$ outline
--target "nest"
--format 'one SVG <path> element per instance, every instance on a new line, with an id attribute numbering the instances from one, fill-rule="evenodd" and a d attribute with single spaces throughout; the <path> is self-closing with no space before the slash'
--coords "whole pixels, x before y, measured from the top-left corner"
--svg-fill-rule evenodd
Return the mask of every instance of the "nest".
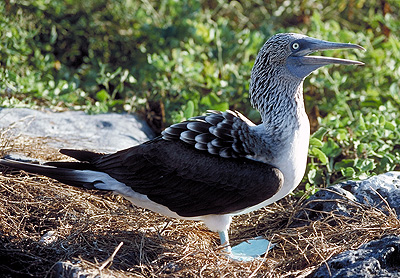
<path id="1" fill-rule="evenodd" d="M 170 219 L 144 209 L 135 207 L 121 197 L 112 194 L 85 190 L 68 186 L 47 178 L 18 172 L 13 173 L 0 168 L 3 173 L 0 177 L 0 272 L 7 276 L 53 277 L 56 262 L 69 261 L 85 270 L 92 277 L 306 277 L 333 256 L 348 249 L 356 249 L 364 243 L 388 234 L 400 235 L 400 222 L 391 210 L 383 211 L 358 204 L 355 215 L 349 218 L 328 212 L 323 219 L 292 229 L 290 224 L 295 220 L 294 216 L 303 209 L 303 201 L 288 197 L 275 204 L 246 215 L 234 217 L 230 233 L 232 244 L 260 235 L 269 239 L 277 245 L 261 259 L 246 263 L 231 261 L 223 256 L 217 235 L 198 222 Z M 10 129 L 0 131 L 0 155 L 12 150 L 42 160 L 58 160 L 64 158 L 54 149 L 49 148 L 43 140 L 15 136 Z"/>

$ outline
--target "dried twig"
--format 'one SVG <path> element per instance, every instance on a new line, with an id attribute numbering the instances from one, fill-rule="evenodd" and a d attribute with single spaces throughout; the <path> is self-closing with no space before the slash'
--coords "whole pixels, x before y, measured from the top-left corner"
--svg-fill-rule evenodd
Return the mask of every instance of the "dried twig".
<path id="1" fill-rule="evenodd" d="M 101 265 L 99 268 L 100 271 L 104 269 L 107 265 L 112 263 L 114 259 L 115 256 L 121 247 L 122 247 L 123 243 L 124 242 L 120 242 L 120 243 L 116 248 L 110 257 L 105 260 Z"/>

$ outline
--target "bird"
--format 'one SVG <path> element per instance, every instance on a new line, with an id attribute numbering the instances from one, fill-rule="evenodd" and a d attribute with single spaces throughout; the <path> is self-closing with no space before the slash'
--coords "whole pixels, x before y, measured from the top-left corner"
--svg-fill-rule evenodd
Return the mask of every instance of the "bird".
<path id="1" fill-rule="evenodd" d="M 295 33 L 279 33 L 270 37 L 260 49 L 251 72 L 249 95 L 252 106 L 260 112 L 261 124 L 255 124 L 238 111 L 209 111 L 204 115 L 193 117 L 185 121 L 171 125 L 162 132 L 160 136 L 136 146 L 109 154 L 104 154 L 85 150 L 61 149 L 61 153 L 75 159 L 76 161 L 59 161 L 37 164 L 17 161 L 5 158 L 0 159 L 0 165 L 50 177 L 68 185 L 100 190 L 112 191 L 123 196 L 134 204 L 169 217 L 202 221 L 212 231 L 219 233 L 221 244 L 230 258 L 240 260 L 247 260 L 246 254 L 233 254 L 229 241 L 228 230 L 233 216 L 247 213 L 276 202 L 291 193 L 300 183 L 305 173 L 310 135 L 310 124 L 305 109 L 303 94 L 303 83 L 306 77 L 319 68 L 330 64 L 349 65 L 364 65 L 364 63 L 352 60 L 312 55 L 316 51 L 339 49 L 366 49 L 356 44 L 330 42 Z"/>

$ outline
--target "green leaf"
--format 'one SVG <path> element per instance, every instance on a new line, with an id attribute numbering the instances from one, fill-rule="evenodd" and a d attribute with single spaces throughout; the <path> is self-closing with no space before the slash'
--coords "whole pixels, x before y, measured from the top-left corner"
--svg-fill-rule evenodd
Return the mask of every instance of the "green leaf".
<path id="1" fill-rule="evenodd" d="M 380 164 L 378 166 L 379 170 L 385 172 L 393 170 L 396 165 L 394 162 L 395 156 L 387 153 L 388 154 L 385 154 L 383 158 L 380 160 Z"/>
<path id="2" fill-rule="evenodd" d="M 387 121 L 384 123 L 384 129 L 392 131 L 395 131 L 396 129 L 396 125 L 391 122 Z"/>
<path id="3" fill-rule="evenodd" d="M 341 172 L 344 177 L 353 178 L 356 176 L 356 172 L 353 168 L 349 167 L 347 167 L 342 169 L 341 168 Z"/>
<path id="4" fill-rule="evenodd" d="M 327 164 L 329 160 L 327 156 L 326 156 L 324 152 L 319 149 L 315 147 L 313 147 L 310 152 L 311 154 L 312 155 L 318 158 L 323 164 Z"/>
<path id="5" fill-rule="evenodd" d="M 315 169 L 310 169 L 308 173 L 307 174 L 308 179 L 311 184 L 314 184 L 315 183 L 315 179 L 317 172 L 317 170 Z"/>
<path id="6" fill-rule="evenodd" d="M 366 153 L 369 148 L 368 144 L 364 143 L 360 143 L 357 147 L 357 155 L 360 156 L 364 155 L 365 151 Z"/>
<path id="7" fill-rule="evenodd" d="M 312 185 L 309 183 L 308 182 L 305 186 L 306 191 L 310 194 L 308 195 L 312 195 L 319 191 L 318 187 L 314 185 Z"/>
<path id="8" fill-rule="evenodd" d="M 221 102 L 223 103 L 220 103 L 211 107 L 213 108 L 211 109 L 221 111 L 225 111 L 229 109 L 229 103 L 225 102 Z"/>
<path id="9" fill-rule="evenodd" d="M 221 111 L 224 111 L 229 109 L 229 103 L 225 102 L 221 102 L 221 99 L 213 92 L 201 98 L 200 104 L 204 105 L 209 109 Z"/>
<path id="10" fill-rule="evenodd" d="M 309 169 L 311 170 L 307 173 L 307 177 L 310 183 L 310 184 L 314 184 L 320 186 L 322 186 L 324 182 L 324 173 L 322 169 L 317 169 L 313 168 L 315 169 Z"/>
<path id="11" fill-rule="evenodd" d="M 349 139 L 349 135 L 347 129 L 341 128 L 339 129 L 337 129 L 335 133 L 336 133 L 336 138 L 340 141 L 348 141 Z"/>
<path id="12" fill-rule="evenodd" d="M 339 170 L 344 169 L 342 168 L 353 167 L 355 165 L 356 161 L 353 159 L 342 159 L 344 160 L 335 163 L 334 168 L 334 169 L 338 171 Z"/>
<path id="13" fill-rule="evenodd" d="M 220 98 L 214 93 L 213 92 L 201 98 L 200 104 L 207 106 L 211 108 L 214 105 L 220 102 Z"/>
<path id="14" fill-rule="evenodd" d="M 96 93 L 96 98 L 101 102 L 106 102 L 109 98 L 110 100 L 110 96 L 106 90 L 103 89 L 101 90 L 100 91 Z"/>
<path id="15" fill-rule="evenodd" d="M 319 129 L 312 134 L 311 138 L 314 138 L 320 140 L 321 142 L 324 136 L 328 131 L 325 127 L 320 127 Z"/>
<path id="16" fill-rule="evenodd" d="M 333 139 L 329 138 L 328 139 L 326 143 L 325 141 L 325 143 L 321 149 L 326 155 L 326 156 L 334 158 L 341 154 L 341 149 L 339 146 Z"/>
<path id="17" fill-rule="evenodd" d="M 366 130 L 366 127 L 364 119 L 362 114 L 359 115 L 358 124 L 358 128 L 361 130 Z"/>
<path id="18" fill-rule="evenodd" d="M 323 145 L 322 141 L 316 138 L 312 137 L 310 139 L 310 146 L 322 147 Z"/>
<path id="19" fill-rule="evenodd" d="M 385 117 L 382 115 L 380 115 L 379 118 L 379 123 L 382 128 L 385 124 Z"/>
<path id="20" fill-rule="evenodd" d="M 367 172 L 374 169 L 375 167 L 374 163 L 372 159 L 366 159 L 362 160 L 359 160 L 356 165 L 356 166 L 362 173 Z"/>
<path id="21" fill-rule="evenodd" d="M 194 112 L 194 102 L 191 100 L 189 100 L 186 106 L 186 109 L 184 111 L 184 117 L 187 119 L 191 118 L 192 116 L 193 118 Z"/>

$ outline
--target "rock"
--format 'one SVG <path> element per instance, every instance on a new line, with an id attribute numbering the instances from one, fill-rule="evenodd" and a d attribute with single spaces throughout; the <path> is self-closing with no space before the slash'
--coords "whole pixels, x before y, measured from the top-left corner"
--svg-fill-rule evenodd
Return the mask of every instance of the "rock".
<path id="1" fill-rule="evenodd" d="M 52 270 L 51 277 L 54 278 L 81 278 L 94 277 L 91 275 L 80 267 L 75 265 L 70 262 L 66 261 L 68 262 L 57 262 L 54 266 Z"/>
<path id="2" fill-rule="evenodd" d="M 58 235 L 57 237 L 56 231 L 48 231 L 47 233 L 43 235 L 39 241 L 40 244 L 45 245 L 50 245 L 58 240 Z"/>
<path id="3" fill-rule="evenodd" d="M 396 212 L 397 216 L 400 216 L 400 172 L 390 172 L 376 176 L 370 178 L 358 183 L 356 187 L 351 192 L 356 196 L 358 203 L 368 204 L 381 210 L 385 210 L 386 203 Z"/>
<path id="4" fill-rule="evenodd" d="M 71 111 L 56 113 L 48 111 L 43 112 L 29 109 L 19 108 L 4 108 L 0 110 L 0 128 L 7 128 L 13 124 L 16 133 L 32 137 L 41 137 L 49 138 L 49 145 L 56 148 L 69 148 L 86 149 L 101 152 L 113 152 L 139 144 L 149 139 L 154 137 L 154 133 L 145 122 L 135 115 L 109 113 L 111 114 L 88 115 L 80 111 Z"/>
<path id="5" fill-rule="evenodd" d="M 291 227 L 298 227 L 323 218 L 326 216 L 326 213 L 333 212 L 340 215 L 351 217 L 357 208 L 358 204 L 372 206 L 389 214 L 387 209 L 387 205 L 400 217 L 400 172 L 388 172 L 388 173 L 377 175 L 361 181 L 348 181 L 331 186 L 326 189 L 322 189 L 308 199 L 305 203 L 304 208 L 295 218 L 296 220 L 292 223 Z"/>
<path id="6" fill-rule="evenodd" d="M 331 277 L 334 278 L 347 278 L 390 277 L 400 277 L 400 236 L 387 236 L 381 239 L 372 241 L 363 245 L 358 250 L 348 250 L 330 259 L 327 263 L 322 265 L 314 274 L 308 277 L 319 278 Z"/>
<path id="7" fill-rule="evenodd" d="M 93 265 L 89 267 L 90 266 L 81 266 L 77 263 L 78 264 L 71 263 L 69 260 L 64 262 L 57 262 L 52 269 L 50 276 L 52 278 L 95 278 L 99 277 L 104 278 L 115 278 L 120 276 L 116 276 L 111 272 L 105 269 L 101 270 L 100 268 Z"/>

